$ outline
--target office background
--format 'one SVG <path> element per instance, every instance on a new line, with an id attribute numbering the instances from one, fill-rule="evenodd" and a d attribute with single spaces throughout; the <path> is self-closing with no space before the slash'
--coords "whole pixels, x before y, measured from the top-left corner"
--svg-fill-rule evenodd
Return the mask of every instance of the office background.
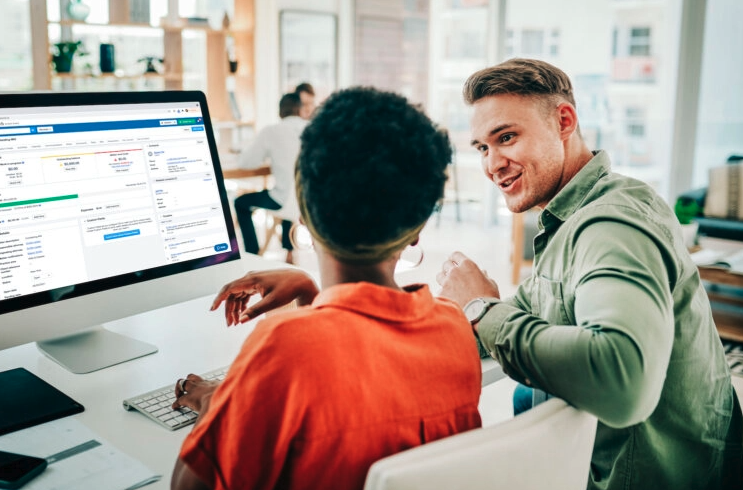
<path id="1" fill-rule="evenodd" d="M 457 146 L 457 193 L 450 184 L 441 218 L 435 217 L 424 232 L 425 265 L 405 274 L 404 281 L 433 283 L 436 271 L 451 249 L 463 250 L 497 279 L 504 297 L 514 291 L 510 279 L 511 217 L 497 193 L 482 177 L 477 154 L 468 145 L 468 110 L 461 101 L 462 82 L 475 70 L 514 56 L 541 58 L 564 69 L 574 81 L 582 130 L 591 147 L 607 149 L 617 171 L 651 183 L 671 204 L 680 192 L 708 185 L 708 169 L 724 164 L 731 154 L 743 154 L 743 34 L 738 25 L 743 17 L 743 3 L 738 0 L 149 0 L 0 0 L 3 12 L 0 18 L 0 91 L 61 90 L 157 90 L 177 88 L 205 90 L 215 119 L 217 132 L 225 148 L 240 146 L 261 128 L 278 120 L 277 107 L 280 95 L 300 80 L 314 83 L 320 100 L 332 90 L 360 83 L 395 90 L 422 104 L 433 119 L 448 128 Z M 50 62 L 55 42 L 80 40 L 87 54 L 75 57 L 70 74 L 57 73 Z M 507 418 L 513 382 L 482 392 L 491 422 Z M 114 45 L 115 73 L 101 74 L 99 45 Z M 82 3 L 89 8 L 85 21 L 70 19 L 70 4 Z M 130 395 L 145 387 L 138 379 L 125 386 Z M 314 268 L 312 256 L 299 256 L 299 266 Z M 734 378 L 739 397 L 743 397 L 742 378 Z M 146 74 L 147 58 L 151 58 L 155 73 Z M 169 379 L 181 373 L 175 370 L 162 376 Z M 229 60 L 238 63 L 232 73 Z M 452 202 L 459 197 L 459 210 Z"/>
<path id="2" fill-rule="evenodd" d="M 200 89 L 206 91 L 213 113 L 223 126 L 237 123 L 254 130 L 276 121 L 276 103 L 283 92 L 305 79 L 315 84 L 320 100 L 334 89 L 355 84 L 369 84 L 400 92 L 423 105 L 431 116 L 450 130 L 458 149 L 458 196 L 462 201 L 460 218 L 490 225 L 509 218 L 498 198 L 482 181 L 477 155 L 468 147 L 468 112 L 461 100 L 461 84 L 472 71 L 514 56 L 541 58 L 563 68 L 574 80 L 582 130 L 590 146 L 609 151 L 616 171 L 648 181 L 671 203 L 682 191 L 707 185 L 708 170 L 743 150 L 743 31 L 735 27 L 743 16 L 743 4 L 736 0 L 317 0 L 125 0 L 4 0 L 0 29 L 5 35 L 0 47 L 0 91 L 51 90 L 156 90 L 168 88 Z M 48 61 L 60 40 L 81 41 L 87 56 L 75 56 L 70 74 L 58 74 Z M 115 52 L 115 73 L 100 73 L 99 44 L 113 44 Z M 147 57 L 153 58 L 154 73 L 144 74 Z M 228 59 L 237 63 L 233 74 L 228 67 Z M 248 139 L 252 131 L 239 133 Z"/>

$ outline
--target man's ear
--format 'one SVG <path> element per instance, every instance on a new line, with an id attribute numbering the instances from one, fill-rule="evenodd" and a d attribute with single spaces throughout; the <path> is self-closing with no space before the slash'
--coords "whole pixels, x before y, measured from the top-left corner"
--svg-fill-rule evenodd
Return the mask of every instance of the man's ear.
<path id="1" fill-rule="evenodd" d="M 556 110 L 557 110 L 560 134 L 563 140 L 568 138 L 578 130 L 578 119 L 575 107 L 571 104 L 567 102 L 563 102 L 557 106 Z"/>

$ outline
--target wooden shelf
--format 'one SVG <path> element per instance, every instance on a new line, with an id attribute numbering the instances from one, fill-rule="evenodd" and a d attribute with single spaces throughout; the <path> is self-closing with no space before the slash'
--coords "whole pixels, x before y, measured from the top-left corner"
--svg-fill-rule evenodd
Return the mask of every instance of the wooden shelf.
<path id="1" fill-rule="evenodd" d="M 138 28 L 159 29 L 165 31 L 200 30 L 222 32 L 222 29 L 214 29 L 207 23 L 205 24 L 184 22 L 175 24 L 166 24 L 154 25 L 147 23 L 117 22 L 101 23 L 93 23 L 84 21 L 66 20 L 50 21 L 47 23 L 63 26 L 73 27 L 78 26 L 87 26 L 99 28 Z"/>
<path id="2" fill-rule="evenodd" d="M 143 73 L 138 75 L 118 75 L 110 73 L 92 74 L 57 73 L 52 73 L 53 78 L 82 80 L 85 79 L 106 79 L 129 80 L 135 80 L 151 78 L 152 79 L 179 80 L 183 79 L 182 75 L 178 74 Z"/>
<path id="3" fill-rule="evenodd" d="M 59 21 L 48 21 L 49 24 L 56 24 L 62 26 L 82 26 L 101 27 L 105 28 L 109 27 L 124 28 L 161 28 L 158 26 L 154 26 L 148 23 L 115 22 L 105 23 L 94 23 L 82 21 L 68 20 L 61 20 Z"/>
<path id="4" fill-rule="evenodd" d="M 699 267 L 700 277 L 704 280 L 713 283 L 739 287 L 743 288 L 743 275 L 731 273 L 723 269 L 706 267 Z"/>
<path id="5" fill-rule="evenodd" d="M 727 313 L 722 313 L 713 309 L 713 316 L 719 334 L 721 338 L 738 342 L 743 342 L 743 316 Z"/>
<path id="6" fill-rule="evenodd" d="M 743 275 L 731 273 L 723 269 L 704 267 L 699 267 L 700 278 L 704 281 L 712 309 L 713 316 L 720 337 L 726 339 L 743 343 Z"/>
<path id="7" fill-rule="evenodd" d="M 178 0 L 169 0 L 167 14 L 160 19 L 160 25 L 152 25 L 146 22 L 130 22 L 130 0 L 108 0 L 109 23 L 86 22 L 69 19 L 63 10 L 61 20 L 48 20 L 47 0 L 29 0 L 33 66 L 34 90 L 46 90 L 59 89 L 61 84 L 63 90 L 86 90 L 96 81 L 114 81 L 163 80 L 164 84 L 148 84 L 140 90 L 183 90 L 184 85 L 189 86 L 189 73 L 184 72 L 183 59 L 189 54 L 184 52 L 184 31 L 196 31 L 204 33 L 207 64 L 203 67 L 206 83 L 202 88 L 208 97 L 211 116 L 217 120 L 229 120 L 233 116 L 227 91 L 232 85 L 244 119 L 254 119 L 254 0 L 236 0 L 231 29 L 214 29 L 207 23 L 189 23 L 187 18 L 177 17 Z M 121 29 L 120 34 L 125 37 L 130 34 L 125 29 L 132 29 L 131 34 L 136 36 L 135 29 L 148 29 L 162 36 L 163 73 L 127 75 L 78 73 L 60 74 L 53 72 L 50 61 L 50 25 L 58 26 L 62 40 L 74 40 L 87 31 L 93 37 L 100 33 L 99 40 L 104 37 L 100 31 Z M 233 48 L 239 62 L 238 72 L 233 75 L 229 73 L 227 55 L 228 47 Z"/>

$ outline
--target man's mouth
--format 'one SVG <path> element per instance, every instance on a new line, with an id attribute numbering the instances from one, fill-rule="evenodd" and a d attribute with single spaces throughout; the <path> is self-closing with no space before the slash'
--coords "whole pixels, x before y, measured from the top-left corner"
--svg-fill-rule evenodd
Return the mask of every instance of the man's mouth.
<path id="1" fill-rule="evenodd" d="M 521 177 L 521 173 L 516 175 L 505 179 L 500 180 L 497 185 L 498 185 L 500 189 L 505 190 L 506 190 L 517 180 Z"/>

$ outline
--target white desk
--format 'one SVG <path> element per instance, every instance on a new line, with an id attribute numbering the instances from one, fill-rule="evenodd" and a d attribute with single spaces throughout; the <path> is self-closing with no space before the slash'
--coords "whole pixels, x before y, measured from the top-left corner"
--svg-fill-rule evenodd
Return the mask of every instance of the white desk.
<path id="1" fill-rule="evenodd" d="M 83 405 L 86 410 L 75 417 L 100 436 L 121 450 L 147 465 L 151 470 L 163 475 L 161 481 L 143 488 L 154 490 L 169 488 L 171 472 L 181 445 L 191 428 L 186 428 L 171 432 L 158 426 L 139 413 L 126 411 L 121 404 L 123 399 L 175 382 L 189 373 L 198 374 L 230 364 L 238 353 L 244 340 L 252 329 L 254 322 L 226 328 L 222 308 L 215 312 L 208 312 L 213 297 L 209 296 L 107 324 L 106 328 L 156 345 L 160 349 L 157 353 L 84 375 L 72 374 L 42 354 L 33 343 L 0 351 L 0 371 L 19 367 L 23 367 L 47 381 Z M 264 269 L 285 264 L 275 263 L 253 256 L 244 259 L 247 269 Z M 500 368 L 494 361 L 485 360 L 483 379 L 491 382 L 499 376 Z"/>

